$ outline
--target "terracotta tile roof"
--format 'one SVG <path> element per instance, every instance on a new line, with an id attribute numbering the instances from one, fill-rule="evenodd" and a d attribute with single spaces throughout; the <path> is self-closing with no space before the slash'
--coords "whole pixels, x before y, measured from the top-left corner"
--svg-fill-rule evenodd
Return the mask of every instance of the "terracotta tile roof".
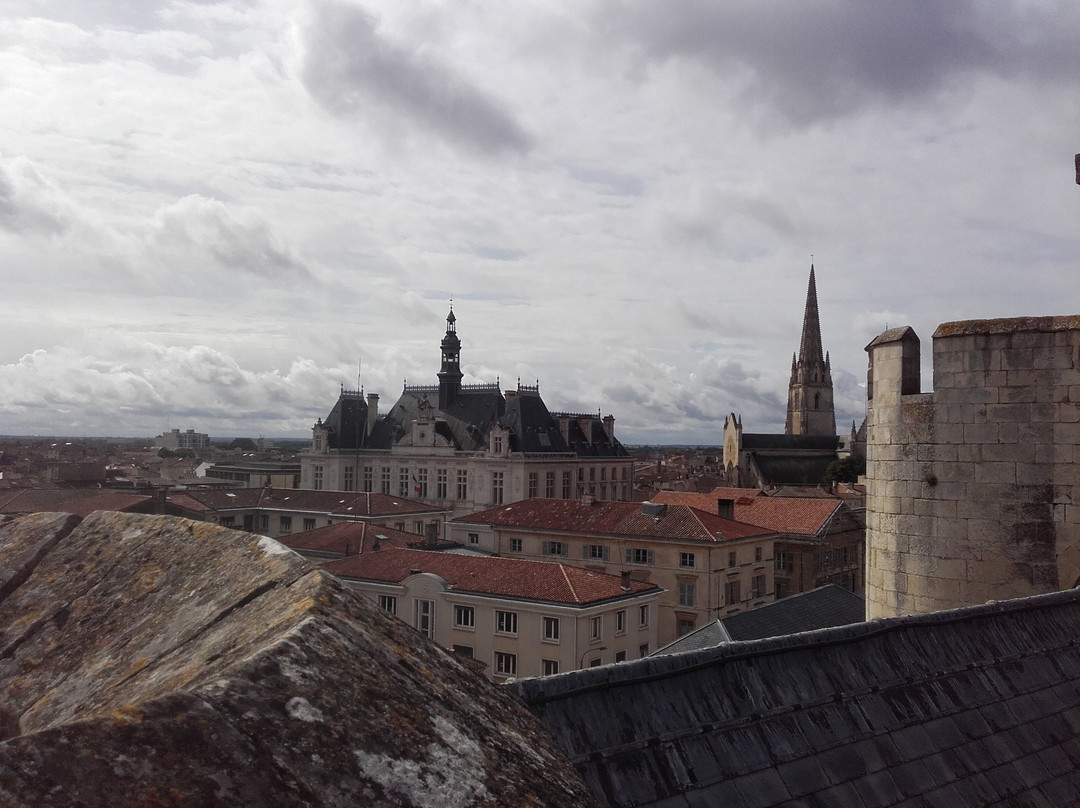
<path id="1" fill-rule="evenodd" d="M 0 513 L 13 514 L 52 512 L 72 513 L 83 517 L 98 510 L 123 512 L 132 510 L 144 505 L 152 500 L 152 496 L 135 494 L 99 489 L 80 489 L 76 490 L 54 489 L 17 489 L 0 494 Z"/>
<path id="2" fill-rule="evenodd" d="M 615 534 L 624 536 L 691 540 L 712 542 L 761 535 L 772 531 L 753 524 L 722 518 L 715 514 L 715 500 L 712 512 L 681 505 L 669 505 L 661 514 L 654 516 L 643 512 L 643 503 L 625 502 L 594 502 L 589 504 L 580 500 L 533 498 L 459 517 L 454 522 L 477 523 L 512 527 L 594 534 Z"/>
<path id="3" fill-rule="evenodd" d="M 170 503 L 189 511 L 200 512 L 238 508 L 259 508 L 267 510 L 307 511 L 316 513 L 371 517 L 389 516 L 416 513 L 429 513 L 445 510 L 421 502 L 379 493 L 320 491 L 296 489 L 243 488 L 227 490 L 186 491 L 172 494 L 167 498 Z"/>
<path id="4" fill-rule="evenodd" d="M 344 522 L 278 537 L 277 541 L 301 553 L 308 552 L 346 556 L 359 555 L 373 550 L 377 535 L 380 548 L 403 547 L 422 540 L 422 536 L 367 522 Z"/>
<path id="5" fill-rule="evenodd" d="M 783 497 L 735 497 L 734 514 L 736 521 L 758 526 L 777 532 L 810 535 L 815 535 L 824 527 L 830 516 L 843 504 L 839 498 Z M 715 511 L 718 499 L 731 498 L 715 492 L 728 491 L 732 489 L 718 489 L 709 493 L 660 492 L 654 496 L 654 501 L 673 505 L 677 504 Z"/>
<path id="6" fill-rule="evenodd" d="M 623 589 L 621 576 L 599 573 L 564 564 L 498 557 L 486 557 L 408 549 L 393 548 L 328 562 L 322 565 L 324 569 L 342 577 L 393 583 L 401 583 L 417 570 L 438 575 L 457 591 L 562 604 L 585 605 L 641 593 L 660 590 L 657 584 L 633 580 L 629 582 L 629 593 Z"/>

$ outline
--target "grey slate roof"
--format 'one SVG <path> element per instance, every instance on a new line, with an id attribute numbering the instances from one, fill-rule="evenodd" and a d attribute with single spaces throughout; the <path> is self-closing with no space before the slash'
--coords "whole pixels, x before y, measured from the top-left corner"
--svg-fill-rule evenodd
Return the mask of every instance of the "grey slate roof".
<path id="1" fill-rule="evenodd" d="M 709 648 L 724 642 L 759 639 L 809 631 L 861 622 L 865 614 L 865 601 L 857 595 L 834 584 L 828 584 L 811 591 L 796 594 L 766 605 L 727 616 L 705 625 L 658 650 L 656 654 L 669 654 Z"/>
<path id="2" fill-rule="evenodd" d="M 600 800 L 608 805 L 683 808 L 702 806 L 912 806 L 952 808 L 981 805 L 1059 806 L 1080 804 L 1080 596 L 1080 590 L 1068 591 L 918 616 L 888 619 L 635 661 L 543 678 L 523 679 L 508 685 L 553 735 Z"/>
<path id="3" fill-rule="evenodd" d="M 833 436 L 797 435 L 761 433 L 742 433 L 742 450 L 747 451 L 760 450 L 786 452 L 835 452 L 839 444 L 839 437 Z"/>
<path id="4" fill-rule="evenodd" d="M 823 457 L 790 455 L 774 455 L 753 453 L 752 458 L 762 477 L 771 485 L 818 485 L 824 481 L 829 464 L 836 459 L 835 454 Z"/>

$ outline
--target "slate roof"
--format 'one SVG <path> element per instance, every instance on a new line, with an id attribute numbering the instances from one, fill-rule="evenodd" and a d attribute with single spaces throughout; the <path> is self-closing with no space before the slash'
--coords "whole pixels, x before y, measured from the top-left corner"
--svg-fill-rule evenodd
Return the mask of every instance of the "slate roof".
<path id="1" fill-rule="evenodd" d="M 828 584 L 810 591 L 796 594 L 760 607 L 727 616 L 705 625 L 658 650 L 655 654 L 670 654 L 712 647 L 724 642 L 760 639 L 821 629 L 861 622 L 865 619 L 865 600 L 857 595 L 834 584 Z"/>
<path id="2" fill-rule="evenodd" d="M 828 467 L 836 458 L 835 453 L 826 456 L 780 455 L 764 454 L 752 451 L 751 456 L 752 462 L 756 465 L 762 479 L 773 485 L 795 485 L 814 486 L 822 484 L 826 478 Z"/>
<path id="3" fill-rule="evenodd" d="M 625 590 L 621 576 L 595 572 L 564 564 L 520 559 L 449 554 L 415 549 L 387 549 L 324 563 L 323 568 L 341 577 L 382 582 L 399 583 L 419 571 L 435 574 L 444 579 L 453 590 L 486 595 L 570 605 L 586 605 L 661 590 L 653 583 L 631 580 Z"/>
<path id="4" fill-rule="evenodd" d="M 742 451 L 816 452 L 835 452 L 839 444 L 838 436 L 796 435 L 761 433 L 744 433 L 742 435 Z"/>
<path id="5" fill-rule="evenodd" d="M 929 614 L 888 619 L 629 662 L 538 679 L 523 679 L 507 685 L 550 731 L 602 803 L 626 807 L 647 806 L 899 806 L 955 808 L 980 805 L 1055 806 L 1080 804 L 1080 650 L 1080 590 L 1067 591 Z"/>
<path id="6" fill-rule="evenodd" d="M 768 534 L 773 531 L 762 527 L 720 517 L 715 514 L 682 505 L 669 505 L 657 516 L 644 513 L 642 503 L 533 498 L 455 518 L 453 522 L 488 524 L 508 527 L 595 534 L 612 534 L 624 536 L 715 542 Z"/>
<path id="7" fill-rule="evenodd" d="M 380 493 L 321 491 L 298 489 L 244 488 L 228 490 L 194 490 L 172 493 L 167 496 L 167 503 L 176 509 L 189 513 L 202 513 L 221 510 L 254 508 L 295 512 L 309 512 L 347 517 L 372 518 L 433 512 L 442 510 L 424 503 Z"/>
<path id="8" fill-rule="evenodd" d="M 734 502 L 734 516 L 737 521 L 762 527 L 776 532 L 807 535 L 815 535 L 823 529 L 829 520 L 844 504 L 839 498 L 827 497 L 816 498 L 804 497 L 761 497 L 737 497 Z M 686 492 L 658 492 L 652 499 L 657 502 L 686 505 L 703 510 L 716 510 L 718 498 L 729 498 L 720 493 L 729 489 L 718 489 L 706 494 Z"/>

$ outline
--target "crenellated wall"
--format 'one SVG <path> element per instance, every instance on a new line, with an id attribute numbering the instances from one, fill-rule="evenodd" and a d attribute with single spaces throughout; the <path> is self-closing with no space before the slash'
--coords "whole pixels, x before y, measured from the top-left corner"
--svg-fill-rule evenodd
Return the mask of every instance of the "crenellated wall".
<path id="1" fill-rule="evenodd" d="M 920 393 L 920 341 L 908 326 L 883 332 L 869 346 L 867 482 L 867 618 L 928 612 L 1074 587 L 1080 577 L 1080 314 L 1076 316 L 963 321 L 941 324 L 933 336 L 933 393 Z"/>

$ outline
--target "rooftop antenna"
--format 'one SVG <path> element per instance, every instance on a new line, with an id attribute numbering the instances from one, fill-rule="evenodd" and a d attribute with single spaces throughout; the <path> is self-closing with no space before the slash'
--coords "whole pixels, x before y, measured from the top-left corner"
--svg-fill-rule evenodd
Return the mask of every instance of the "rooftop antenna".
<path id="1" fill-rule="evenodd" d="M 362 379 L 362 356 L 358 360 L 358 374 L 357 389 L 363 394 Z"/>

